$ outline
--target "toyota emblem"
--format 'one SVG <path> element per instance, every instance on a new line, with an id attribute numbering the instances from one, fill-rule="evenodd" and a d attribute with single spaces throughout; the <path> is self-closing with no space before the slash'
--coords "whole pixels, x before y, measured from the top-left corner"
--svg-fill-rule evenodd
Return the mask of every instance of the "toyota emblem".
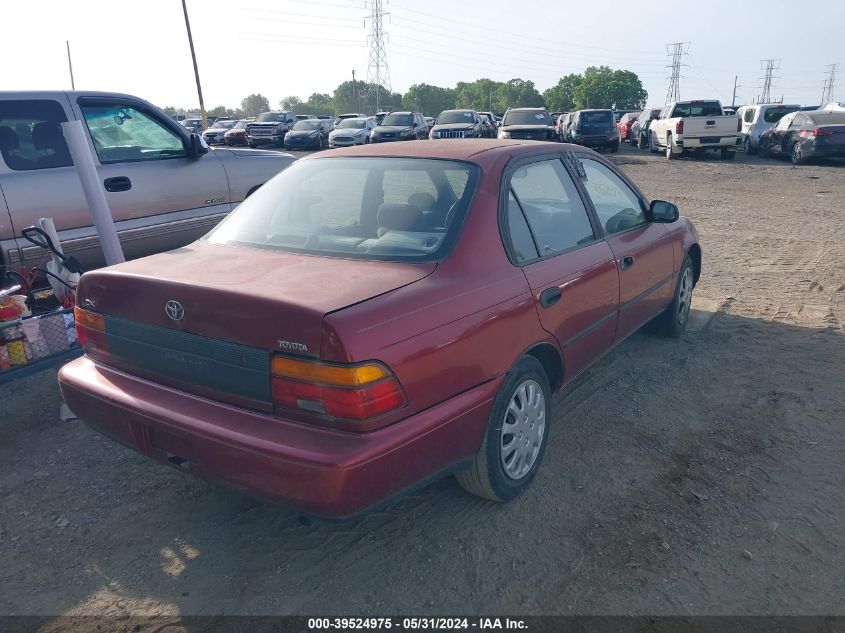
<path id="1" fill-rule="evenodd" d="M 175 300 L 170 300 L 166 302 L 165 308 L 167 315 L 171 320 L 176 321 L 180 321 L 184 316 L 185 312 L 183 307 L 181 303 Z"/>

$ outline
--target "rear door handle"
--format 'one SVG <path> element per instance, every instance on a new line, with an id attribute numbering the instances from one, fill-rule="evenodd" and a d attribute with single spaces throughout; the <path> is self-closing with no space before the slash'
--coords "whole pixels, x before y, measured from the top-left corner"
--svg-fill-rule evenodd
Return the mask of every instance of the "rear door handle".
<path id="1" fill-rule="evenodd" d="M 124 176 L 117 177 L 111 177 L 104 180 L 104 186 L 107 191 L 112 192 L 116 192 L 127 191 L 131 189 L 131 182 L 129 178 Z"/>
<path id="2" fill-rule="evenodd" d="M 624 270 L 629 268 L 634 265 L 634 260 L 633 256 L 626 256 L 619 259 L 620 268 Z"/>
<path id="3" fill-rule="evenodd" d="M 547 308 L 558 302 L 562 296 L 562 290 L 558 287 L 552 287 L 544 290 L 540 293 L 540 303 L 543 308 Z"/>

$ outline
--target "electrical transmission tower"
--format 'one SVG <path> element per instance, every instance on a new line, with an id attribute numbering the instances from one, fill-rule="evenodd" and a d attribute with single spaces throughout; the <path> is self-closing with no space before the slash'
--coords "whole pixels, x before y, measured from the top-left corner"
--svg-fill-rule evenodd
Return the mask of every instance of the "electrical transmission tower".
<path id="1" fill-rule="evenodd" d="M 683 56 L 688 54 L 689 42 L 679 42 L 667 45 L 667 54 L 672 57 L 672 64 L 667 68 L 671 68 L 670 84 L 667 92 L 666 103 L 680 100 L 680 84 L 679 86 L 681 67 L 686 65 L 682 63 Z"/>
<path id="2" fill-rule="evenodd" d="M 761 61 L 761 67 L 764 71 L 763 84 L 761 92 L 758 98 L 758 103 L 764 104 L 773 102 L 771 96 L 772 80 L 776 77 L 772 74 L 775 70 L 779 69 L 781 60 L 777 59 L 766 59 Z"/>
<path id="3" fill-rule="evenodd" d="M 376 112 L 382 110 L 382 105 L 392 104 L 392 90 L 385 48 L 385 33 L 383 27 L 383 17 L 390 14 L 383 13 L 382 0 L 368 0 L 371 7 L 369 45 L 369 59 L 367 77 L 368 84 L 375 86 L 375 96 L 374 103 Z M 382 87 L 386 92 L 386 99 L 382 99 L 381 91 Z"/>
<path id="4" fill-rule="evenodd" d="M 833 101 L 833 90 L 835 83 L 837 68 L 838 64 L 830 64 L 827 68 L 823 90 L 821 104 L 823 106 Z"/>

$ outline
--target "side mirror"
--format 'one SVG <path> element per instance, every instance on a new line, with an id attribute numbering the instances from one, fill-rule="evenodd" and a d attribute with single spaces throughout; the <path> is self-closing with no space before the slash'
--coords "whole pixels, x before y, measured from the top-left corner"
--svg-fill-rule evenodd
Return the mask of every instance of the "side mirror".
<path id="1" fill-rule="evenodd" d="M 661 200 L 653 200 L 650 205 L 650 217 L 653 222 L 666 223 L 671 223 L 677 221 L 679 217 L 679 212 L 677 206 L 669 202 Z"/>
<path id="2" fill-rule="evenodd" d="M 197 133 L 191 133 L 189 142 L 188 155 L 191 158 L 195 158 L 201 155 L 206 154 L 209 150 Z"/>

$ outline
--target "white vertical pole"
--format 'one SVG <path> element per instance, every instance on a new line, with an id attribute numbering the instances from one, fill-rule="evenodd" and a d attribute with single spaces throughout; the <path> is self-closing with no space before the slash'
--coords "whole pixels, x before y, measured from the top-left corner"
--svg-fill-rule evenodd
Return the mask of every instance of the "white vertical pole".
<path id="1" fill-rule="evenodd" d="M 107 264 L 110 265 L 124 262 L 125 258 L 117 234 L 114 223 L 96 167 L 81 121 L 76 120 L 60 124 L 85 195 Z"/>

